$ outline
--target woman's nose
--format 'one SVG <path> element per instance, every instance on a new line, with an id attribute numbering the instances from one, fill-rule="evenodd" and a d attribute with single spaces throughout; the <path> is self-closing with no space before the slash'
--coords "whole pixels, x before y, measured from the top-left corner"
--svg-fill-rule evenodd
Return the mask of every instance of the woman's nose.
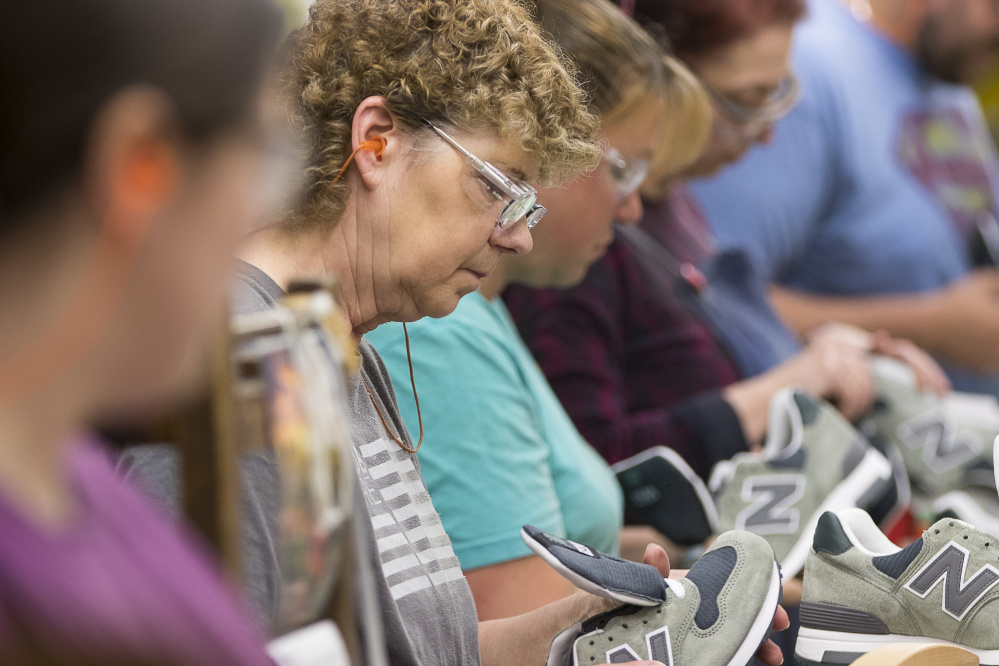
<path id="1" fill-rule="evenodd" d="M 533 246 L 533 241 L 531 233 L 527 225 L 526 219 L 522 219 L 505 229 L 501 229 L 499 225 L 495 226 L 492 239 L 492 243 L 500 248 L 505 252 L 510 254 L 521 255 L 529 253 Z"/>
<path id="2" fill-rule="evenodd" d="M 639 192 L 635 191 L 630 194 L 619 203 L 615 211 L 615 221 L 619 224 L 631 225 L 635 224 L 641 220 L 643 213 L 643 208 Z"/>

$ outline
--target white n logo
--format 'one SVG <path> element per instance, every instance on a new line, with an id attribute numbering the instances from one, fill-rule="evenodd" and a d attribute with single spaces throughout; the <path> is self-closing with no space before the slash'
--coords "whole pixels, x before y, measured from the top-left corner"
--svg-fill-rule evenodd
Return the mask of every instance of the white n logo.
<path id="1" fill-rule="evenodd" d="M 942 610 L 953 618 L 960 621 L 974 605 L 999 582 L 999 570 L 988 564 L 984 565 L 970 580 L 966 582 L 966 570 L 970 552 L 951 541 L 906 584 L 906 588 L 921 598 L 925 598 L 943 580 Z"/>
<path id="2" fill-rule="evenodd" d="M 667 626 L 649 633 L 645 637 L 649 660 L 657 661 L 667 666 L 674 666 L 669 631 Z M 633 651 L 631 647 L 626 644 L 606 652 L 607 663 L 629 663 L 643 659 Z"/>
<path id="3" fill-rule="evenodd" d="M 803 474 L 786 475 L 765 475 L 749 477 L 744 481 L 741 493 L 741 500 L 749 505 L 739 513 L 736 520 L 735 529 L 750 531 L 760 535 L 775 534 L 791 534 L 797 531 L 800 519 L 800 511 L 792 507 L 804 496 L 806 481 Z"/>
<path id="4" fill-rule="evenodd" d="M 945 419 L 938 415 L 931 414 L 912 419 L 899 425 L 897 432 L 900 439 L 911 449 L 922 452 L 923 460 L 931 469 L 942 472 L 951 470 L 979 456 L 983 450 L 983 442 L 975 433 L 967 431 L 955 432 Z"/>

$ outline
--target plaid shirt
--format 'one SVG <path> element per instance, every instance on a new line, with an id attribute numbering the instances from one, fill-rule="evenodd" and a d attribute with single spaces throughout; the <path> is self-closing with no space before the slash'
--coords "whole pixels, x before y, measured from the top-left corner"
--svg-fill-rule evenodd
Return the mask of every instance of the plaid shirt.
<path id="1" fill-rule="evenodd" d="M 714 463 L 748 448 L 737 416 L 719 391 L 742 377 L 709 328 L 694 316 L 684 304 L 678 259 L 659 243 L 665 241 L 678 248 L 685 260 L 695 261 L 711 253 L 704 217 L 688 217 L 697 211 L 680 191 L 669 205 L 648 206 L 641 228 L 620 229 L 607 255 L 592 267 L 582 284 L 570 290 L 509 288 L 503 296 L 522 334 L 552 386 L 581 433 L 611 464 L 657 445 L 668 446 L 681 454 L 702 477 L 706 477 Z"/>

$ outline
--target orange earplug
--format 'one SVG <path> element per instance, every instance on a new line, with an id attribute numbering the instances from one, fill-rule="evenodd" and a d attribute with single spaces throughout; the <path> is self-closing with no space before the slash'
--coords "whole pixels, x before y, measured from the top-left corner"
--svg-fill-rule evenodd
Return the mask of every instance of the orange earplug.
<path id="1" fill-rule="evenodd" d="M 353 160 L 358 151 L 372 151 L 377 156 L 381 156 L 387 144 L 386 139 L 382 136 L 377 136 L 368 140 L 362 141 L 354 151 L 350 155 L 333 180 L 330 185 L 332 187 L 341 177 Z"/>

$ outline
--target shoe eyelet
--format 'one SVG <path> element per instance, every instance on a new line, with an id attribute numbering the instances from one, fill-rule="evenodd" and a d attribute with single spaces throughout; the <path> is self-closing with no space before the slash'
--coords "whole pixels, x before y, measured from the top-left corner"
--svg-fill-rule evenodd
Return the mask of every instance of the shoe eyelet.
<path id="1" fill-rule="evenodd" d="M 966 534 L 963 538 L 964 540 L 968 540 L 969 537 Z"/>
<path id="2" fill-rule="evenodd" d="M 589 643 L 590 647 L 591 646 L 595 645 L 595 642 L 591 640 Z"/>
<path id="3" fill-rule="evenodd" d="M 954 522 L 950 522 L 949 525 L 950 527 L 954 527 Z"/>
<path id="4" fill-rule="evenodd" d="M 628 629 L 628 625 L 626 624 L 622 624 L 622 628 L 624 629 Z"/>
<path id="5" fill-rule="evenodd" d="M 939 529 L 935 529 L 937 530 L 934 530 L 934 534 L 940 534 L 940 530 Z"/>
<path id="6" fill-rule="evenodd" d="M 609 637 L 608 640 L 609 642 L 613 642 L 613 637 Z"/>
<path id="7" fill-rule="evenodd" d="M 643 620 L 643 624 L 647 625 L 648 624 L 648 620 Z"/>

